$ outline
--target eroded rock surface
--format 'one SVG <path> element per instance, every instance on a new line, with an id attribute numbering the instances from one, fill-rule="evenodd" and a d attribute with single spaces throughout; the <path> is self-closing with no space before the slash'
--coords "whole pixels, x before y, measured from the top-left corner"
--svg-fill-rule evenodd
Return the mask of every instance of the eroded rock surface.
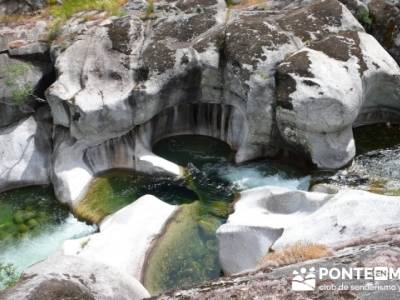
<path id="1" fill-rule="evenodd" d="M 281 151 L 290 151 L 299 154 L 321 168 L 340 168 L 349 163 L 355 155 L 352 127 L 377 122 L 399 122 L 400 69 L 395 61 L 372 36 L 367 33 L 348 8 L 336 0 L 300 1 L 272 1 L 267 8 L 258 5 L 229 10 L 223 0 L 197 1 L 156 1 L 153 12 L 146 14 L 146 2 L 138 0 L 131 0 L 125 7 L 126 16 L 109 18 L 102 12 L 80 13 L 68 20 L 49 47 L 45 38 L 48 29 L 45 21 L 13 28 L 4 27 L 0 32 L 0 65 L 16 67 L 0 77 L 1 126 L 6 126 L 32 114 L 41 106 L 39 97 L 51 83 L 45 94 L 54 122 L 51 179 L 59 200 L 74 206 L 82 199 L 90 182 L 97 173 L 121 167 L 152 173 L 163 172 L 182 176 L 182 168 L 153 154 L 151 150 L 153 143 L 166 136 L 177 134 L 200 134 L 213 136 L 227 142 L 236 151 L 236 163 L 264 156 L 272 156 Z M 50 80 L 53 62 L 56 70 L 55 83 Z M 27 81 L 32 89 L 24 93 Z M 357 2 L 354 7 L 365 5 Z"/>
<path id="2" fill-rule="evenodd" d="M 336 252 L 333 256 L 273 269 L 269 268 L 257 270 L 228 277 L 223 277 L 215 282 L 209 282 L 190 288 L 173 291 L 151 298 L 152 299 L 227 299 L 235 298 L 240 299 L 366 299 L 396 299 L 398 291 L 386 291 L 377 289 L 339 290 L 329 290 L 319 287 L 334 285 L 338 288 L 342 283 L 346 285 L 363 286 L 375 284 L 384 288 L 385 285 L 392 285 L 394 281 L 386 280 L 374 282 L 365 278 L 349 280 L 333 280 L 326 278 L 317 281 L 315 291 L 301 292 L 292 291 L 291 285 L 294 271 L 298 271 L 303 267 L 309 269 L 313 267 L 318 273 L 320 268 L 335 268 L 378 267 L 385 266 L 395 268 L 400 268 L 399 227 L 394 227 L 376 232 L 366 237 L 351 240 L 337 247 Z"/>
<path id="3" fill-rule="evenodd" d="M 205 2 L 159 1 L 154 4 L 154 12 L 145 16 L 145 4 L 141 1 L 130 1 L 126 8 L 128 16 L 108 19 L 97 18 L 84 24 L 78 15 L 63 27 L 61 37 L 51 47 L 58 75 L 56 82 L 47 90 L 47 99 L 51 107 L 54 123 L 63 127 L 61 143 L 56 141 L 54 180 L 59 199 L 68 203 L 77 203 L 94 174 L 123 165 L 140 171 L 180 174 L 179 168 L 152 154 L 151 149 L 153 143 L 164 136 L 192 133 L 210 135 L 225 141 L 237 150 L 236 161 L 240 162 L 264 156 L 271 156 L 284 149 L 300 154 L 322 168 L 339 168 L 350 162 L 355 153 L 352 125 L 385 120 L 398 120 L 400 68 L 371 35 L 365 33 L 363 27 L 345 6 L 335 0 L 284 2 L 271 2 L 271 9 L 254 8 L 228 10 L 223 0 Z M 74 185 L 72 178 L 80 178 Z"/>
<path id="4" fill-rule="evenodd" d="M 92 260 L 109 265 L 141 281 L 148 253 L 159 235 L 161 235 L 168 220 L 173 216 L 178 207 L 164 202 L 151 195 L 144 195 L 130 205 L 125 207 L 114 214 L 106 218 L 100 225 L 100 232 L 80 239 L 65 241 L 63 248 L 64 255 L 74 255 L 88 260 Z"/>
<path id="5" fill-rule="evenodd" d="M 277 118 L 278 126 L 285 140 L 294 147 L 302 149 L 311 156 L 312 161 L 321 168 L 338 168 L 351 161 L 355 154 L 355 148 L 352 127 L 354 126 L 399 119 L 398 108 L 400 96 L 399 83 L 400 70 L 393 58 L 385 52 L 375 39 L 369 35 L 362 32 L 341 32 L 341 33 L 310 44 L 307 49 L 303 49 L 286 58 L 278 67 L 277 77 L 278 81 Z"/>
<path id="6" fill-rule="evenodd" d="M 0 191 L 22 186 L 33 185 L 44 185 L 50 182 L 49 172 L 51 151 L 50 130 L 49 125 L 46 120 L 41 119 L 38 117 L 31 116 L 27 118 L 7 127 L 0 129 L 0 155 L 2 163 L 0 165 Z"/>
<path id="7" fill-rule="evenodd" d="M 242 192 L 235 206 L 235 212 L 229 216 L 228 221 L 217 230 L 221 265 L 225 273 L 231 274 L 254 268 L 269 249 L 283 249 L 298 242 L 306 242 L 317 243 L 332 246 L 364 235 L 368 235 L 383 227 L 398 223 L 397 216 L 400 212 L 399 197 L 384 196 L 357 190 L 342 190 L 334 194 L 328 194 L 315 192 L 293 191 L 282 188 L 262 187 Z"/>

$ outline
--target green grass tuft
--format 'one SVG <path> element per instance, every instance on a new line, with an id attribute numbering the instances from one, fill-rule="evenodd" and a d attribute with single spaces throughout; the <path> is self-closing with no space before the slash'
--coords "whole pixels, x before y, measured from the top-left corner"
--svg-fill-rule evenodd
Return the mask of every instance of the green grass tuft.
<path id="1" fill-rule="evenodd" d="M 121 8 L 126 2 L 126 0 L 64 0 L 62 5 L 53 5 L 50 11 L 52 16 L 58 19 L 67 20 L 75 14 L 79 12 L 93 10 L 106 11 L 108 15 L 117 15 L 121 14 Z"/>
<path id="2" fill-rule="evenodd" d="M 52 41 L 56 40 L 60 33 L 62 25 L 75 14 L 80 12 L 94 10 L 101 11 L 105 11 L 108 16 L 121 16 L 122 12 L 121 8 L 128 0 L 64 0 L 61 5 L 56 5 L 53 0 L 49 0 L 49 6 L 50 4 L 49 12 L 53 19 L 49 26 L 48 40 Z"/>
<path id="3" fill-rule="evenodd" d="M 32 83 L 26 82 L 22 84 L 18 84 L 18 80 L 26 74 L 29 70 L 29 66 L 25 64 L 19 63 L 15 63 L 17 64 L 12 64 L 7 67 L 5 71 L 5 79 L 4 83 L 11 91 L 11 99 L 14 105 L 19 105 L 23 104 L 28 97 L 33 94 L 34 90 Z"/>

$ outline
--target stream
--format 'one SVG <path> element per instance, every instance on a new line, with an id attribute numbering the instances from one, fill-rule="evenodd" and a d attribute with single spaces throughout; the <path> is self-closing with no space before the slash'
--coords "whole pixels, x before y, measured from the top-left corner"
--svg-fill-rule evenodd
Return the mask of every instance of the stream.
<path id="1" fill-rule="evenodd" d="M 218 250 L 215 232 L 218 227 L 225 222 L 232 208 L 232 202 L 237 192 L 246 189 L 266 185 L 273 185 L 297 189 L 308 189 L 309 177 L 292 167 L 272 160 L 262 160 L 236 166 L 233 161 L 234 153 L 228 145 L 216 139 L 202 136 L 177 136 L 162 140 L 155 144 L 153 148 L 154 153 L 187 168 L 186 182 L 189 189 L 195 192 L 196 196 L 195 202 L 183 204 L 180 211 L 168 226 L 166 231 L 153 250 L 144 276 L 144 284 L 150 293 L 154 294 L 167 290 L 191 285 L 219 277 L 221 272 L 218 260 Z"/>
<path id="2" fill-rule="evenodd" d="M 152 176 L 129 170 L 112 170 L 99 175 L 93 180 L 86 197 L 75 210 L 74 214 L 96 225 L 105 217 L 128 205 L 141 196 L 147 194 L 151 194 L 170 204 L 180 205 L 180 209 L 168 225 L 165 232 L 153 248 L 144 274 L 143 283 L 152 294 L 175 288 L 180 288 L 216 278 L 221 275 L 215 231 L 227 218 L 233 207 L 233 202 L 238 192 L 251 188 L 268 185 L 278 186 L 294 189 L 308 190 L 311 182 L 310 171 L 301 170 L 281 161 L 266 159 L 236 165 L 233 160 L 235 152 L 225 143 L 211 137 L 182 135 L 166 138 L 157 142 L 153 147 L 154 153 L 186 168 L 186 177 L 179 180 L 168 176 Z M 66 239 L 82 237 L 95 231 L 96 227 L 77 220 L 67 208 L 57 202 L 51 188 L 47 187 L 28 187 L 0 194 L 0 262 L 14 265 L 18 273 L 30 265 L 45 258 L 55 252 Z M 351 168 L 356 168 L 377 172 L 376 177 L 397 183 L 400 174 L 388 171 L 387 164 L 396 164 L 396 158 L 400 157 L 400 152 L 397 146 L 400 142 L 382 137 L 382 144 L 368 145 L 370 139 L 360 130 L 356 132 L 358 154 L 352 167 L 332 174 L 326 175 L 312 174 L 323 182 L 342 184 L 348 186 L 340 180 L 334 181 L 335 177 L 351 178 Z M 381 168 L 376 167 L 376 159 L 380 161 Z M 355 180 L 355 186 L 364 185 L 359 181 Z M 387 128 L 373 127 L 386 132 Z M 363 175 L 356 172 L 361 180 Z M 399 130 L 398 126 L 389 130 Z"/>
<path id="3" fill-rule="evenodd" d="M 96 227 L 79 221 L 70 213 L 68 208 L 59 203 L 50 187 L 28 187 L 6 192 L 0 194 L 0 263 L 3 267 L 7 265 L 11 265 L 16 276 L 20 274 L 24 269 L 37 262 L 44 259 L 59 249 L 63 242 L 68 239 L 83 237 L 95 231 Z M 0 274 L 0 288 L 2 288 L 4 283 L 1 279 L 7 281 L 7 278 L 1 278 L 8 274 Z"/>
<path id="4" fill-rule="evenodd" d="M 351 165 L 345 169 L 333 172 L 315 172 L 313 175 L 313 183 L 326 183 L 338 186 L 340 188 L 354 188 L 369 191 L 375 193 L 396 196 L 400 196 L 400 125 L 392 124 L 377 124 L 359 127 L 353 130 L 356 143 L 357 153 Z"/>

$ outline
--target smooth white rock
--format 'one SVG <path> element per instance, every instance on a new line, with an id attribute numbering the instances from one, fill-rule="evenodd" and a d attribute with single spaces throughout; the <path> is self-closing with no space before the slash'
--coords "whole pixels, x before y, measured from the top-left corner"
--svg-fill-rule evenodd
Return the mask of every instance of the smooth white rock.
<path id="1" fill-rule="evenodd" d="M 225 273 L 229 274 L 236 273 L 256 267 L 257 263 L 271 248 L 275 250 L 282 249 L 298 242 L 310 242 L 331 246 L 363 235 L 367 235 L 383 227 L 398 223 L 398 217 L 400 213 L 400 197 L 384 196 L 363 191 L 346 189 L 333 194 L 301 191 L 275 187 L 261 187 L 241 192 L 240 199 L 236 202 L 234 213 L 229 216 L 227 223 L 218 228 L 217 235 L 220 244 L 219 253 L 221 265 Z M 264 244 L 264 249 L 259 248 Z"/>
<path id="2" fill-rule="evenodd" d="M 32 115 L 31 117 L 5 128 L 0 129 L 0 191 L 16 187 L 31 185 L 44 185 L 49 183 L 49 173 L 48 169 L 50 165 L 50 139 L 49 134 L 44 124 L 39 124 Z"/>
<path id="3" fill-rule="evenodd" d="M 90 260 L 75 256 L 68 256 L 58 253 L 41 262 L 32 266 L 23 272 L 23 276 L 28 279 L 22 282 L 10 290 L 9 296 L 4 298 L 8 300 L 21 299 L 27 299 L 29 294 L 36 289 L 40 288 L 40 283 L 48 281 L 70 281 L 83 290 L 87 290 L 95 299 L 104 300 L 137 300 L 150 297 L 148 291 L 142 286 L 140 282 L 131 276 L 111 266 Z"/>
<path id="4" fill-rule="evenodd" d="M 63 248 L 64 254 L 69 255 L 76 255 L 83 258 L 100 262 L 114 267 L 134 277 L 139 280 L 141 280 L 143 268 L 147 254 L 153 243 L 162 232 L 167 222 L 173 215 L 178 207 L 164 202 L 151 195 L 146 195 L 141 197 L 131 204 L 123 208 L 103 221 L 100 226 L 100 232 L 84 238 L 76 240 L 70 240 L 65 242 Z"/>

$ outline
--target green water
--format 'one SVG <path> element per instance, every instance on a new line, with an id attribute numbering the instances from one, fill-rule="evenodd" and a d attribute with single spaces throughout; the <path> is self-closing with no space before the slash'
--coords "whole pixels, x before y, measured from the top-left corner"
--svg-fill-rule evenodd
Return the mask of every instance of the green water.
<path id="1" fill-rule="evenodd" d="M 202 136 L 178 136 L 165 139 L 154 145 L 153 150 L 156 154 L 181 165 L 187 167 L 186 185 L 196 193 L 198 201 L 188 204 L 182 205 L 180 211 L 169 225 L 166 232 L 153 250 L 144 278 L 144 283 L 151 293 L 155 294 L 162 291 L 191 285 L 216 278 L 222 274 L 218 259 L 217 237 L 215 233 L 218 227 L 225 222 L 232 209 L 232 203 L 238 191 L 264 185 L 275 185 L 293 188 L 308 188 L 309 178 L 303 173 L 284 164 L 269 160 L 265 160 L 239 165 L 233 164 L 234 152 L 225 144 L 218 140 Z"/>
<path id="2" fill-rule="evenodd" d="M 372 125 L 363 126 L 353 129 L 353 131 L 357 152 L 357 156 L 374 150 L 378 150 L 392 148 L 400 145 L 400 125 L 393 124 L 389 126 L 386 124 L 376 124 Z"/>
<path id="3" fill-rule="evenodd" d="M 187 168 L 185 179 L 175 179 L 171 177 L 152 176 L 126 170 L 114 170 L 98 176 L 92 183 L 85 199 L 80 203 L 75 212 L 80 217 L 95 223 L 99 222 L 106 216 L 131 203 L 142 195 L 151 194 L 170 204 L 180 205 L 180 210 L 169 224 L 165 233 L 153 249 L 144 276 L 144 284 L 152 294 L 170 289 L 190 285 L 219 277 L 221 272 L 218 260 L 216 229 L 225 222 L 231 210 L 231 204 L 237 191 L 264 185 L 275 185 L 293 188 L 308 188 L 309 179 L 305 174 L 282 163 L 266 160 L 236 166 L 233 161 L 235 152 L 226 144 L 217 139 L 201 136 L 189 136 L 183 135 L 162 140 L 154 145 L 153 150 L 156 154 Z"/>
<path id="4" fill-rule="evenodd" d="M 63 206 L 57 201 L 51 188 L 45 187 L 26 187 L 2 193 L 0 193 L 0 265 L 12 264 L 17 274 L 21 273 L 25 268 L 45 258 L 57 250 L 62 244 L 67 239 L 84 236 L 94 231 L 95 228 L 77 220 L 72 216 L 67 207 Z M 0 281 L 0 288 L 3 286 Z"/>
<path id="5" fill-rule="evenodd" d="M 0 193 L 0 241 L 1 245 L 9 241 L 22 238 L 26 235 L 34 235 L 40 233 L 41 230 L 49 224 L 54 224 L 59 223 L 67 217 L 69 213 L 68 209 L 61 205 L 57 204 L 54 196 L 49 188 L 33 187 L 27 187 L 8 192 Z"/>
<path id="6" fill-rule="evenodd" d="M 162 139 L 153 146 L 153 152 L 156 154 L 184 167 L 189 163 L 194 164 L 197 168 L 201 168 L 208 164 L 214 165 L 220 163 L 233 162 L 235 153 L 229 146 L 229 145 L 216 139 L 204 136 L 183 135 Z"/>
<path id="7" fill-rule="evenodd" d="M 179 212 L 169 225 L 165 234 L 161 237 L 151 255 L 144 277 L 144 284 L 151 294 L 156 294 L 162 291 L 175 288 L 188 286 L 219 277 L 221 272 L 218 259 L 218 248 L 215 233 L 217 229 L 225 220 L 228 208 L 226 203 L 214 202 L 217 207 L 217 215 L 213 214 L 209 207 L 200 201 L 197 201 L 191 204 L 186 204 L 182 205 Z"/>
<path id="8" fill-rule="evenodd" d="M 171 204 L 180 204 L 193 201 L 197 198 L 196 194 L 187 188 L 184 180 L 178 180 L 171 177 L 156 177 L 129 170 L 113 170 L 98 176 L 91 184 L 86 196 L 75 209 L 75 213 L 81 218 L 97 224 L 106 216 L 115 212 L 123 207 L 128 205 L 138 198 L 149 193 Z"/>

